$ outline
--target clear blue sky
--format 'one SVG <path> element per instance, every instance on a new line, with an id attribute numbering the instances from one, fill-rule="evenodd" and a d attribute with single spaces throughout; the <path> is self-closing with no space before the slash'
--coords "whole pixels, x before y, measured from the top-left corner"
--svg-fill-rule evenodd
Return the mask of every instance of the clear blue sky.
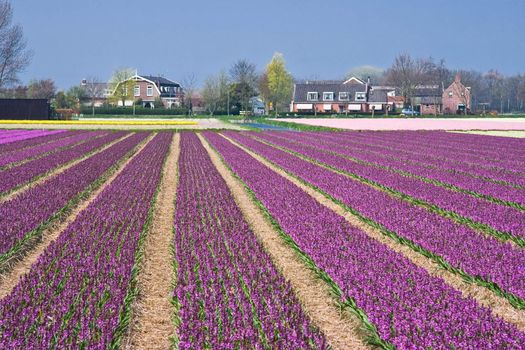
<path id="1" fill-rule="evenodd" d="M 525 0 L 396 0 L 271 0 L 261 1 L 237 0 L 11 0 L 15 10 L 14 20 L 22 25 L 30 48 L 34 51 L 33 61 L 21 77 L 24 83 L 33 78 L 53 78 L 60 88 L 67 88 L 89 75 L 105 80 L 119 67 L 136 67 L 141 74 L 161 74 L 178 81 L 193 72 L 200 83 L 209 75 L 228 68 L 237 59 L 244 58 L 256 64 L 261 72 L 276 50 L 283 53 L 289 69 L 296 78 L 339 79 L 353 67 L 366 64 L 387 68 L 398 53 L 407 52 L 415 56 L 431 56 L 445 59 L 449 67 L 486 71 L 493 68 L 505 74 L 525 73 Z"/>

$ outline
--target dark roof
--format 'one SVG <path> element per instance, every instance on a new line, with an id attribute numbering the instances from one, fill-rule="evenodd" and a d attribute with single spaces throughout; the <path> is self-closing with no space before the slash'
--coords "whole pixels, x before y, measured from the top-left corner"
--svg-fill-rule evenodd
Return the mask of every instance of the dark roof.
<path id="1" fill-rule="evenodd" d="M 388 99 L 387 90 L 380 90 L 372 89 L 369 94 L 369 98 L 368 102 L 375 103 L 387 103 Z"/>
<path id="2" fill-rule="evenodd" d="M 140 76 L 146 79 L 150 80 L 154 82 L 159 86 L 160 85 L 166 85 L 179 87 L 181 85 L 180 84 L 166 78 L 158 76 L 147 76 L 143 75 L 145 76 Z"/>
<path id="3" fill-rule="evenodd" d="M 436 85 L 432 86 L 419 86 L 414 89 L 413 93 L 413 97 L 436 96 L 441 96 L 442 94 L 442 89 L 439 85 Z"/>
<path id="4" fill-rule="evenodd" d="M 334 102 L 339 101 L 339 92 L 350 92 L 350 102 L 355 101 L 355 92 L 366 92 L 366 85 L 347 84 L 343 84 L 343 82 L 337 83 L 311 82 L 305 83 L 295 84 L 293 101 L 297 103 L 309 102 L 311 101 L 307 101 L 307 96 L 308 92 L 319 92 L 319 102 L 323 102 L 322 95 L 323 92 L 334 92 Z"/>

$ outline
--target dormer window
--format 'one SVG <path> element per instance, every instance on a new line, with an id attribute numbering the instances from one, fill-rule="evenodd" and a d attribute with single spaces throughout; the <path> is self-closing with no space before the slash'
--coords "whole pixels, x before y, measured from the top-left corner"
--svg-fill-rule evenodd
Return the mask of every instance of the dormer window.
<path id="1" fill-rule="evenodd" d="M 364 92 L 356 92 L 355 101 L 365 101 L 366 99 L 366 93 Z"/>
<path id="2" fill-rule="evenodd" d="M 350 96 L 349 92 L 339 92 L 339 101 L 349 101 L 350 97 Z"/>
<path id="3" fill-rule="evenodd" d="M 319 95 L 319 93 L 317 92 L 308 92 L 307 95 L 307 101 L 318 101 Z"/>
<path id="4" fill-rule="evenodd" d="M 326 101 L 333 101 L 334 99 L 334 93 L 332 92 L 324 92 L 323 95 L 323 100 Z"/>

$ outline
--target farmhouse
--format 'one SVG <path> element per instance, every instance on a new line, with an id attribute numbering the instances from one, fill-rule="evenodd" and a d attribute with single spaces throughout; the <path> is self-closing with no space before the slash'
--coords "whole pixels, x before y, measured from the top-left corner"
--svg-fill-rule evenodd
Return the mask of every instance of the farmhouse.
<path id="1" fill-rule="evenodd" d="M 373 111 L 383 113 L 390 109 L 388 99 L 388 91 L 377 89 L 373 89 L 369 80 L 365 82 L 355 77 L 353 77 L 345 81 L 307 81 L 303 83 L 296 83 L 294 86 L 293 99 L 290 106 L 290 111 L 296 113 L 320 114 L 329 113 L 369 113 Z"/>
<path id="2" fill-rule="evenodd" d="M 412 103 L 420 112 L 423 115 L 454 114 L 466 114 L 470 112 L 471 108 L 471 91 L 470 87 L 466 87 L 461 83 L 461 79 L 459 75 L 456 75 L 455 79 L 450 86 L 445 89 L 439 85 L 418 86 L 414 91 L 412 98 Z"/>
<path id="3" fill-rule="evenodd" d="M 160 76 L 143 76 L 136 74 L 129 79 L 121 83 L 127 82 L 131 80 L 134 82 L 133 87 L 133 100 L 125 100 L 125 106 L 131 106 L 136 101 L 141 101 L 143 107 L 150 108 L 161 107 L 157 105 L 159 102 L 166 108 L 178 107 L 183 103 L 184 95 L 182 87 L 179 83 Z M 120 107 L 123 102 L 119 102 Z"/>
<path id="4" fill-rule="evenodd" d="M 442 98 L 443 108 L 443 112 L 446 114 L 465 114 L 470 112 L 471 108 L 471 87 L 465 87 L 461 82 L 461 78 L 459 74 L 455 77 L 454 82 L 446 89 L 443 92 Z"/>

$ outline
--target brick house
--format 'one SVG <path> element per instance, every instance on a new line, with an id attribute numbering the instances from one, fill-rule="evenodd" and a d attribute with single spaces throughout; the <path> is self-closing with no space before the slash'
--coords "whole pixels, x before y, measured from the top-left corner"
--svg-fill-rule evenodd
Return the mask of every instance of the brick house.
<path id="1" fill-rule="evenodd" d="M 370 90 L 370 83 L 366 82 L 354 77 L 344 81 L 309 81 L 294 84 L 293 99 L 290 106 L 290 112 L 295 113 L 321 114 L 344 113 L 368 113 L 370 108 L 368 103 Z"/>
<path id="2" fill-rule="evenodd" d="M 435 115 L 442 114 L 442 96 L 443 88 L 439 85 L 418 85 L 414 90 L 411 98 L 412 104 L 422 115 Z"/>
<path id="3" fill-rule="evenodd" d="M 465 87 L 461 82 L 461 78 L 459 74 L 455 78 L 454 82 L 447 88 L 443 92 L 442 96 L 443 112 L 446 114 L 466 114 L 470 112 L 471 108 L 471 87 Z"/>
<path id="4" fill-rule="evenodd" d="M 162 103 L 163 107 L 168 108 L 176 107 L 182 105 L 184 97 L 184 93 L 180 84 L 171 80 L 158 76 L 141 76 L 137 74 L 129 79 L 134 81 L 133 92 L 134 100 L 126 100 L 124 105 L 129 106 L 133 105 L 134 101 L 141 100 L 143 107 L 150 108 L 161 107 L 155 105 L 159 101 Z M 118 105 L 122 105 L 121 101 Z"/>

